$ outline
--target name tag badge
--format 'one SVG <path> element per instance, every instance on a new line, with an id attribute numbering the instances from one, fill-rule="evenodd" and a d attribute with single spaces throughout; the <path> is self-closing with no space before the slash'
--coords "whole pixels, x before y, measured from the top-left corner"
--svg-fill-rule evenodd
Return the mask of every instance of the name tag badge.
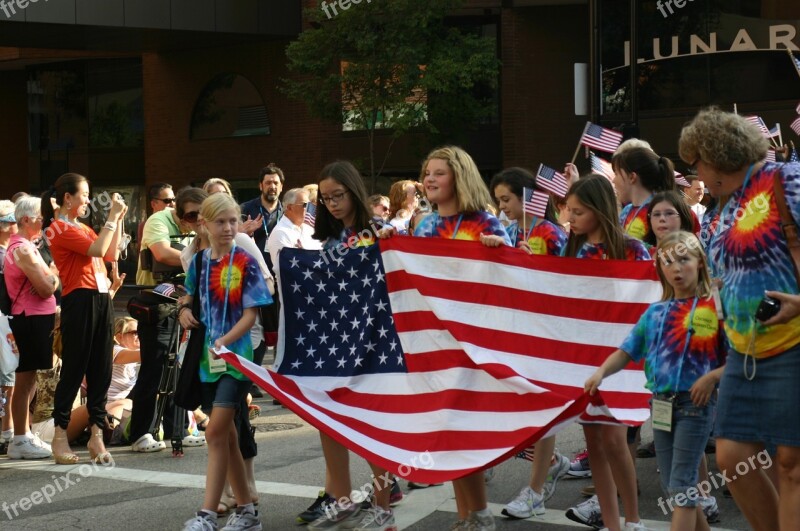
<path id="1" fill-rule="evenodd" d="M 209 369 L 210 373 L 221 373 L 226 372 L 227 368 L 226 362 L 221 358 L 213 359 L 209 354 Z"/>
<path id="2" fill-rule="evenodd" d="M 663 400 L 653 398 L 652 409 L 653 428 L 668 432 L 671 432 L 672 424 L 673 403 L 672 400 Z"/>

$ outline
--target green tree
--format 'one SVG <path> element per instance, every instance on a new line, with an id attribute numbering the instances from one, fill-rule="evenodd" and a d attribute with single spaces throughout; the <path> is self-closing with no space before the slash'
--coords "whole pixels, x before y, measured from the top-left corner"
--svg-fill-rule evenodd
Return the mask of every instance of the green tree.
<path id="1" fill-rule="evenodd" d="M 495 41 L 446 24 L 446 16 L 462 4 L 462 0 L 373 0 L 351 5 L 342 11 L 339 2 L 307 10 L 306 18 L 312 25 L 287 47 L 288 68 L 295 75 L 283 81 L 283 90 L 288 96 L 306 102 L 312 115 L 342 125 L 348 129 L 365 131 L 369 149 L 369 172 L 373 190 L 396 139 L 413 129 L 427 133 L 434 139 L 462 135 L 496 111 L 495 92 L 499 69 Z M 392 139 L 376 171 L 375 134 L 378 129 L 391 129 Z"/>

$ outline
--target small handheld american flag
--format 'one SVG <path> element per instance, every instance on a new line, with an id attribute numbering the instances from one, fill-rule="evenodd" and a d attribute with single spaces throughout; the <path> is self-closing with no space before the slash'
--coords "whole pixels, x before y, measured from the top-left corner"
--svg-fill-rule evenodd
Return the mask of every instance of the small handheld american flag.
<path id="1" fill-rule="evenodd" d="M 549 197 L 546 193 L 527 188 L 523 188 L 523 194 L 524 198 L 523 207 L 523 211 L 538 217 L 545 217 Z"/>
<path id="2" fill-rule="evenodd" d="M 550 167 L 540 163 L 536 176 L 536 183 L 538 187 L 551 192 L 562 198 L 566 196 L 568 189 L 568 185 L 565 176 Z"/>
<path id="3" fill-rule="evenodd" d="M 609 181 L 613 183 L 614 179 L 614 173 L 613 168 L 611 163 L 597 156 L 592 152 L 590 152 L 590 163 L 592 171 L 595 173 L 605 176 Z"/>
<path id="4" fill-rule="evenodd" d="M 796 134 L 800 135 L 800 117 L 799 117 L 793 121 L 790 126 L 792 129 Z"/>
<path id="5" fill-rule="evenodd" d="M 306 207 L 306 210 L 304 216 L 304 222 L 312 227 L 316 226 L 315 225 L 315 218 L 316 208 L 315 204 L 309 202 Z"/>
<path id="6" fill-rule="evenodd" d="M 622 134 L 612 130 L 605 128 L 587 121 L 580 143 L 603 152 L 613 153 L 619 146 L 622 140 Z"/>

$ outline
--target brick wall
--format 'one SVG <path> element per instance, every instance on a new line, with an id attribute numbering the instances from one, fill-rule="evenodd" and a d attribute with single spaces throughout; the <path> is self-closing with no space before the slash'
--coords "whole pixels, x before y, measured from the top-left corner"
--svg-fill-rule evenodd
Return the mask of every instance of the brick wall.
<path id="1" fill-rule="evenodd" d="M 501 106 L 503 162 L 506 167 L 518 165 L 534 169 L 542 162 L 559 169 L 572 157 L 587 117 L 575 117 L 574 112 L 574 62 L 586 63 L 589 59 L 588 10 L 586 6 L 571 5 L 521 8 L 503 8 L 501 16 L 501 59 L 503 63 L 501 77 Z"/>
<path id="2" fill-rule="evenodd" d="M 22 71 L 6 71 L 0 75 L 0 128 L 0 199 L 8 199 L 16 192 L 27 188 L 26 184 L 28 173 L 28 142 L 26 73 Z"/>

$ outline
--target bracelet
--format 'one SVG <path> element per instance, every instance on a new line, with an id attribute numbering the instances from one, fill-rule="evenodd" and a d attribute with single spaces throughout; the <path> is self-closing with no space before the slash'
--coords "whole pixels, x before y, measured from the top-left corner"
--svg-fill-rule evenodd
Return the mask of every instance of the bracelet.
<path id="1" fill-rule="evenodd" d="M 116 223 L 110 221 L 105 223 L 104 228 L 113 232 L 116 231 L 117 225 Z"/>

